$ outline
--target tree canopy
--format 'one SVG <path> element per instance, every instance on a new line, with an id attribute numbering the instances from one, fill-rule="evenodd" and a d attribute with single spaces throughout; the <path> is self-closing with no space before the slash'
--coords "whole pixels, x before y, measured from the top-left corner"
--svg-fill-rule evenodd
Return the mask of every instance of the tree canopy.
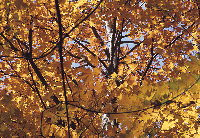
<path id="1" fill-rule="evenodd" d="M 198 137 L 200 133 L 199 119 L 200 107 L 200 60 L 199 46 L 200 38 L 200 0 L 195 0 L 79 0 L 0 0 L 0 103 L 0 137 L 74 137 L 119 137 L 123 138 L 138 137 Z"/>

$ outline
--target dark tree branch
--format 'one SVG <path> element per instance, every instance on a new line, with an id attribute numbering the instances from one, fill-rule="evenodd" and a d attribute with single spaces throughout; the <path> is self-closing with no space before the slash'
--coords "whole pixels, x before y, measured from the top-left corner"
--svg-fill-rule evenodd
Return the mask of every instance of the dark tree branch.
<path id="1" fill-rule="evenodd" d="M 126 37 L 131 36 L 131 34 L 128 34 L 124 36 L 121 36 L 121 38 L 125 38 Z"/>
<path id="2" fill-rule="evenodd" d="M 24 58 L 29 61 L 32 67 L 42 83 L 45 87 L 47 90 L 48 85 L 41 73 L 40 70 L 34 62 L 32 56 L 32 34 L 33 30 L 31 28 L 29 31 L 29 46 L 27 46 L 25 42 L 22 41 L 18 38 L 14 36 L 14 37 L 17 41 L 18 43 L 24 45 L 28 51 L 27 51 L 24 53 L 22 54 L 26 57 Z M 22 57 L 18 57 L 16 58 L 20 58 Z"/>
<path id="3" fill-rule="evenodd" d="M 129 51 L 122 57 L 118 60 L 121 60 L 123 59 L 127 56 L 134 50 L 139 46 L 140 46 L 140 44 L 145 40 L 142 41 L 136 45 Z"/>
<path id="4" fill-rule="evenodd" d="M 183 33 L 179 35 L 174 39 L 174 40 L 164 47 L 164 49 L 168 48 L 169 47 L 174 43 L 175 43 L 175 41 L 179 39 L 184 33 Z"/>
<path id="5" fill-rule="evenodd" d="M 61 16 L 59 6 L 58 0 L 55 0 L 56 9 L 57 13 L 58 21 L 59 29 L 59 33 L 60 43 L 59 48 L 60 60 L 62 75 L 63 86 L 65 101 L 66 108 L 66 112 L 68 127 L 68 134 L 69 138 L 71 138 L 70 129 L 69 117 L 68 110 L 68 103 L 66 89 L 65 85 L 64 72 L 63 62 L 62 49 L 63 40 L 62 35 L 63 35 L 62 31 Z"/>
<path id="6" fill-rule="evenodd" d="M 23 42 L 18 38 L 14 36 L 13 35 L 14 40 L 15 38 L 19 44 L 20 45 L 21 44 L 26 47 L 27 50 L 28 48 L 28 47 L 25 42 Z"/>
<path id="7" fill-rule="evenodd" d="M 153 39 L 152 37 L 152 41 L 151 50 L 151 55 L 153 56 L 154 55 L 153 52 Z"/>
<path id="8" fill-rule="evenodd" d="M 54 29 L 50 29 L 38 26 L 33 26 L 40 29 L 42 29 L 47 30 L 52 32 L 53 30 Z"/>
<path id="9" fill-rule="evenodd" d="M 10 41 L 11 40 L 8 40 L 4 35 L 2 31 L 0 34 L 7 42 L 8 42 L 11 47 L 11 49 L 15 51 L 16 52 L 17 51 L 21 51 L 16 48 L 15 47 Z"/>
<path id="10" fill-rule="evenodd" d="M 199 4 L 196 0 L 195 4 L 196 2 L 199 12 L 199 20 L 200 18 L 200 2 Z"/>
<path id="11" fill-rule="evenodd" d="M 139 42 L 129 41 L 121 41 L 120 45 L 121 44 L 128 43 L 139 44 Z"/>
<path id="12" fill-rule="evenodd" d="M 32 29 L 30 29 L 29 32 L 29 51 L 26 51 L 29 53 L 25 53 L 23 54 L 27 57 L 25 57 L 30 63 L 32 67 L 42 83 L 45 87 L 46 90 L 48 86 L 48 85 L 41 73 L 39 68 L 37 67 L 32 58 Z"/>
<path id="13" fill-rule="evenodd" d="M 68 37 L 70 33 L 82 23 L 82 22 L 87 20 L 92 14 L 93 12 L 94 14 L 94 12 L 99 6 L 103 0 L 100 0 L 100 1 L 91 13 L 90 13 L 84 18 L 76 25 L 67 33 L 65 35 L 63 38 L 64 38 Z"/>
<path id="14" fill-rule="evenodd" d="M 104 45 L 104 41 L 103 41 L 98 33 L 95 28 L 96 27 L 91 26 L 93 27 L 90 27 L 92 30 L 96 38 L 100 40 L 101 42 L 100 43 L 102 47 Z"/>
<path id="15" fill-rule="evenodd" d="M 26 56 L 24 57 L 29 61 L 33 68 L 36 73 L 43 84 L 43 86 L 44 84 L 46 89 L 48 86 L 48 85 L 44 78 L 39 70 L 39 69 L 34 62 L 32 58 L 32 29 L 30 29 L 29 32 L 29 47 L 23 42 L 17 38 L 15 37 L 14 37 L 18 42 L 19 43 L 23 44 L 29 51 L 25 51 L 27 52 L 22 54 Z M 2 32 L 1 35 L 4 39 L 8 41 L 11 47 L 14 51 L 19 51 L 18 49 L 14 47 L 14 46 L 3 34 Z"/>
<path id="16" fill-rule="evenodd" d="M 73 40 L 83 47 L 83 48 L 95 57 L 97 56 L 91 51 L 89 50 L 91 49 L 89 49 L 80 42 L 80 41 L 73 39 Z M 107 70 L 107 65 L 98 57 L 98 59 L 103 65 Z"/>
<path id="17" fill-rule="evenodd" d="M 29 55 L 31 59 L 32 57 L 32 32 L 33 32 L 31 28 L 29 31 Z"/>
<path id="18" fill-rule="evenodd" d="M 118 70 L 118 66 L 120 61 L 119 57 L 120 57 L 121 50 L 120 47 L 121 41 L 122 37 L 121 39 L 123 30 L 124 26 L 123 28 L 124 22 L 124 18 L 123 18 L 121 26 L 122 26 L 121 31 L 117 34 L 117 38 L 116 43 L 118 51 L 116 52 L 118 52 L 117 55 L 117 63 L 116 70 Z"/>
<path id="19" fill-rule="evenodd" d="M 66 76 L 68 77 L 73 81 L 76 86 L 78 86 L 78 82 L 69 75 Z"/>
<path id="20" fill-rule="evenodd" d="M 104 45 L 104 41 L 102 40 L 100 36 L 96 30 L 96 28 L 92 26 L 93 27 L 90 27 L 92 30 L 96 38 L 100 40 L 101 42 L 100 41 L 101 47 Z M 110 59 L 110 54 L 108 50 L 109 49 L 104 49 L 105 54 L 107 55 L 108 59 Z M 104 64 L 103 60 L 102 61 L 99 57 L 99 60 L 104 66 L 104 68 L 106 64 Z M 106 68 L 107 68 L 107 67 L 106 66 Z M 103 62 L 103 63 L 102 63 L 102 62 Z"/>
<path id="21" fill-rule="evenodd" d="M 77 56 L 72 54 L 71 52 L 67 51 L 68 54 L 72 57 L 79 59 L 81 59 L 81 57 Z"/>
<path id="22" fill-rule="evenodd" d="M 84 48 L 84 49 L 95 57 L 96 55 L 91 51 L 89 50 L 91 49 L 89 49 L 85 46 L 79 41 L 74 39 L 75 43 L 76 42 Z"/>
<path id="23" fill-rule="evenodd" d="M 73 92 L 69 84 L 67 77 L 66 76 L 66 80 L 69 88 L 71 92 L 72 95 L 73 93 Z"/>
<path id="24" fill-rule="evenodd" d="M 50 54 L 56 49 L 60 42 L 59 42 L 55 45 L 57 46 L 53 46 L 49 49 L 51 49 L 48 53 L 47 51 L 42 54 L 42 55 L 38 57 L 38 59 L 41 58 L 45 57 Z"/>
<path id="25" fill-rule="evenodd" d="M 149 69 L 154 59 L 158 54 L 157 54 L 154 56 L 153 54 L 149 62 L 143 75 L 142 76 L 141 80 L 143 80 L 147 73 L 147 72 Z M 152 48 L 151 47 L 151 49 L 152 49 Z"/>
<path id="26" fill-rule="evenodd" d="M 33 75 L 29 67 L 29 65 L 28 63 L 28 68 L 30 75 L 31 73 L 32 81 L 35 87 L 35 92 L 36 90 L 38 97 L 39 95 L 40 100 L 42 103 L 45 109 L 46 109 L 46 107 L 43 100 L 42 99 L 42 98 L 39 91 L 33 78 Z"/>

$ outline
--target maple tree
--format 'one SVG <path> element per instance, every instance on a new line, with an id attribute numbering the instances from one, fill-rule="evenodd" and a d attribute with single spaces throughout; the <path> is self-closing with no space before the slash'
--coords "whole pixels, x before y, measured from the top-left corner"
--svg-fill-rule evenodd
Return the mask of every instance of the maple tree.
<path id="1" fill-rule="evenodd" d="M 78 1 L 74 0 L 0 0 L 1 11 L 0 29 L 0 75 L 1 81 L 0 98 L 0 137 L 7 137 L 119 137 L 145 137 L 164 136 L 171 137 L 175 136 L 182 137 L 198 137 L 200 130 L 199 124 L 200 100 L 199 72 L 200 68 L 199 54 L 200 14 L 200 0 L 189 1 L 167 0 L 160 1 L 156 0 L 106 0 L 92 1 L 82 0 Z"/>

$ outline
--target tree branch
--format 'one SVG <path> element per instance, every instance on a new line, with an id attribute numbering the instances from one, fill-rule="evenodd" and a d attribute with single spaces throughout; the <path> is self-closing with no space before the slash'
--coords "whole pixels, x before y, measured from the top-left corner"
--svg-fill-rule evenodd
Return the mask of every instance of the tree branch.
<path id="1" fill-rule="evenodd" d="M 15 51 L 16 52 L 17 51 L 21 51 L 16 48 L 14 46 L 10 41 L 10 40 L 7 39 L 3 34 L 3 32 L 1 32 L 0 35 L 8 42 L 11 47 L 11 49 Z"/>
<path id="2" fill-rule="evenodd" d="M 48 85 L 41 73 L 39 68 L 37 67 L 32 58 L 32 29 L 30 29 L 29 32 L 29 51 L 26 51 L 28 52 L 23 54 L 27 57 L 25 57 L 30 63 L 32 67 L 42 83 L 45 87 L 46 90 L 48 86 Z"/>
<path id="3" fill-rule="evenodd" d="M 95 28 L 96 27 L 91 26 L 93 27 L 90 27 L 92 30 L 96 38 L 100 40 L 101 42 L 100 43 L 102 47 L 104 45 L 104 41 L 102 40 L 100 36 L 97 32 Z"/>
<path id="4" fill-rule="evenodd" d="M 19 44 L 21 44 L 25 46 L 26 48 L 27 50 L 28 48 L 28 47 L 25 42 L 23 42 L 18 38 L 14 36 L 12 37 L 15 38 Z"/>
<path id="5" fill-rule="evenodd" d="M 91 51 L 89 50 L 91 49 L 89 49 L 80 42 L 80 41 L 73 39 L 73 40 L 83 47 L 83 48 L 95 57 L 97 56 Z M 98 59 L 103 65 L 107 70 L 107 65 L 98 57 Z"/>
<path id="6" fill-rule="evenodd" d="M 69 116 L 68 111 L 68 103 L 66 90 L 64 76 L 64 70 L 63 63 L 62 48 L 63 40 L 62 35 L 63 35 L 62 31 L 61 16 L 59 6 L 58 0 L 55 0 L 55 2 L 57 14 L 58 19 L 59 31 L 60 44 L 59 46 L 60 62 L 62 74 L 62 78 L 63 86 L 65 101 L 66 109 L 66 113 L 68 125 L 68 134 L 69 138 L 71 137 L 70 130 Z"/>
<path id="7" fill-rule="evenodd" d="M 82 22 L 87 20 L 87 18 L 89 18 L 92 13 L 97 9 L 103 0 L 100 0 L 100 1 L 91 13 L 90 13 L 76 25 L 67 33 L 65 35 L 63 38 L 64 38 L 68 37 L 70 33 L 82 23 Z"/>
<path id="8" fill-rule="evenodd" d="M 118 60 L 121 60 L 123 59 L 127 56 L 134 50 L 139 46 L 140 46 L 140 44 L 145 40 L 142 41 L 136 45 L 129 51 L 122 57 Z"/>
<path id="9" fill-rule="evenodd" d="M 36 90 L 38 97 L 39 95 L 40 100 L 42 103 L 45 109 L 46 109 L 46 107 L 43 100 L 42 99 L 42 98 L 39 91 L 33 78 L 33 75 L 29 67 L 29 66 L 28 64 L 28 68 L 30 75 L 31 73 L 32 81 L 35 87 L 35 92 Z"/>
<path id="10" fill-rule="evenodd" d="M 121 41 L 120 45 L 121 44 L 128 43 L 139 44 L 139 42 L 129 41 Z"/>

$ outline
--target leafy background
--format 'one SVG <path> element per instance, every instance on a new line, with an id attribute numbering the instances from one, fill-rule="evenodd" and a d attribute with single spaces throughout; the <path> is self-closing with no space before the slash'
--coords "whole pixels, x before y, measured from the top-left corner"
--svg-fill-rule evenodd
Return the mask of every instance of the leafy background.
<path id="1" fill-rule="evenodd" d="M 0 137 L 7 137 L 130 137 L 199 137 L 199 78 L 199 19 L 200 15 L 199 0 L 189 1 L 172 0 L 166 1 L 150 0 L 136 1 L 128 0 L 114 1 L 104 0 L 96 1 L 38 0 L 33 1 L 19 0 L 0 0 L 0 7 L 0 39 L 0 47 L 1 51 L 0 62 L 0 75 L 1 81 L 0 98 Z"/>

